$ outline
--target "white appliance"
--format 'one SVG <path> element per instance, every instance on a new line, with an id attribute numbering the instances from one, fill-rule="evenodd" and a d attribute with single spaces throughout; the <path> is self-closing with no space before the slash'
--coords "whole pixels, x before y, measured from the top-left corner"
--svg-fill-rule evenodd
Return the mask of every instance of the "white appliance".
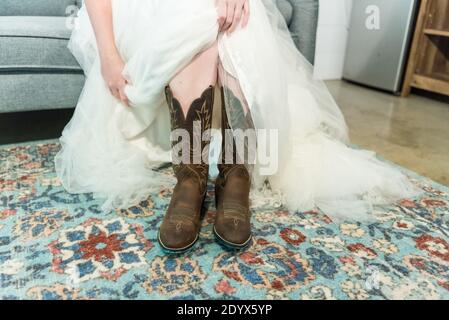
<path id="1" fill-rule="evenodd" d="M 419 0 L 354 0 L 349 29 L 348 41 L 343 74 L 344 79 L 392 92 L 398 94 L 401 88 L 415 22 Z"/>

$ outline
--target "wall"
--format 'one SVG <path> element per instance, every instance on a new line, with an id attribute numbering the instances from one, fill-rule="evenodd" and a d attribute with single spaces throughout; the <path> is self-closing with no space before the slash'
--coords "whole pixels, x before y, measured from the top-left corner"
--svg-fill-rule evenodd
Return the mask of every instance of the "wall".
<path id="1" fill-rule="evenodd" d="M 343 73 L 343 69 L 348 33 L 349 24 L 352 5 L 352 0 L 320 0 L 320 6 L 315 59 L 315 77 L 325 80 L 336 79 L 341 79 Z"/>

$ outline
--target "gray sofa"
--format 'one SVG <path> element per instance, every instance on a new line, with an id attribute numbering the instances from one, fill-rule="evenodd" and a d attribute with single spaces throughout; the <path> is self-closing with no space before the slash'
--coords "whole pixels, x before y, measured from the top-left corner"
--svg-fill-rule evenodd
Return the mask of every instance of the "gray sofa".
<path id="1" fill-rule="evenodd" d="M 0 113 L 24 111 L 58 109 L 75 107 L 84 83 L 84 76 L 81 69 L 67 48 L 70 30 L 67 26 L 67 17 L 74 5 L 80 7 L 82 0 L 1 0 L 0 9 Z M 318 18 L 318 0 L 277 0 L 278 5 L 288 24 L 291 31 L 293 40 L 302 53 L 313 63 L 317 22 Z"/>

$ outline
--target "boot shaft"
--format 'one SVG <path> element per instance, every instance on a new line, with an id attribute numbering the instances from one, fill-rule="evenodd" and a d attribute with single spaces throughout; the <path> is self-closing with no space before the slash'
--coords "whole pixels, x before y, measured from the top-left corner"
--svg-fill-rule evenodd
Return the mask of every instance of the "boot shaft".
<path id="1" fill-rule="evenodd" d="M 245 110 L 244 103 L 231 90 L 227 88 L 221 87 L 221 117 L 222 145 L 220 159 L 218 167 L 220 171 L 226 170 L 227 167 L 237 164 L 243 165 L 250 169 L 252 166 L 256 148 L 256 137 L 254 129 L 255 127 L 249 110 Z M 233 130 L 241 130 L 242 132 L 249 130 L 252 139 L 251 143 L 247 140 L 242 140 L 238 141 L 240 147 L 237 147 L 236 138 Z"/>
<path id="2" fill-rule="evenodd" d="M 174 97 L 171 89 L 167 86 L 165 91 L 170 114 L 172 147 L 174 163 L 177 165 L 186 164 L 203 165 L 207 164 L 210 140 L 211 138 L 210 133 L 212 121 L 212 115 L 214 100 L 214 87 L 210 86 L 203 92 L 201 96 L 192 102 L 186 115 L 184 115 L 180 102 Z"/>

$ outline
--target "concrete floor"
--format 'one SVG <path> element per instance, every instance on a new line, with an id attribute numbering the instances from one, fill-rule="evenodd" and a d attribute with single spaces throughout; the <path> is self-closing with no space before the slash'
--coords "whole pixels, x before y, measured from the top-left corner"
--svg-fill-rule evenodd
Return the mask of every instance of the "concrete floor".
<path id="1" fill-rule="evenodd" d="M 385 158 L 430 178 L 445 185 L 449 185 L 449 100 L 441 97 L 426 97 L 421 93 L 412 95 L 408 98 L 402 98 L 342 81 L 329 81 L 327 85 L 339 104 L 346 118 L 350 132 L 352 142 L 364 148 L 376 151 Z M 71 117 L 73 110 L 46 111 L 6 114 L 0 114 L 0 144 L 55 138 L 59 137 L 62 130 Z"/>
<path id="2" fill-rule="evenodd" d="M 439 96 L 427 97 L 425 93 L 419 92 L 407 98 L 397 97 L 391 94 L 370 89 L 342 81 L 328 81 L 327 85 L 339 104 L 346 118 L 350 132 L 351 142 L 367 149 L 373 150 L 387 159 L 430 178 L 444 185 L 449 185 L 449 99 Z"/>

